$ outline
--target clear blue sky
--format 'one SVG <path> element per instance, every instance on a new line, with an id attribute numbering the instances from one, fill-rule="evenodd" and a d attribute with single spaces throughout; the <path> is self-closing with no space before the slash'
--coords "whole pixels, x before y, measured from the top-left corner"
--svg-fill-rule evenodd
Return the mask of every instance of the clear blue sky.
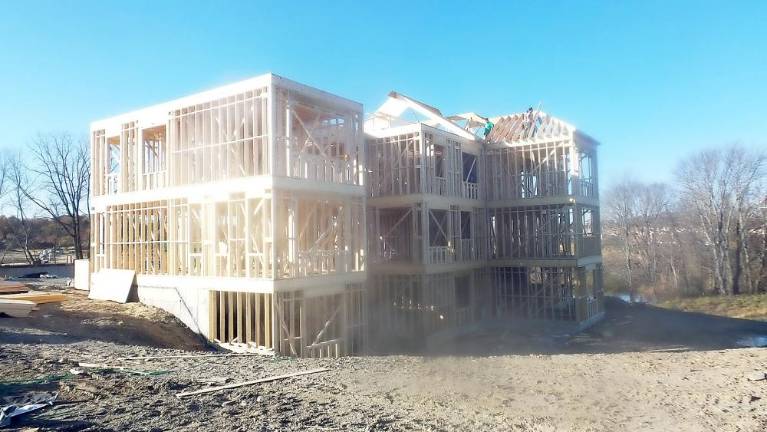
<path id="1" fill-rule="evenodd" d="M 767 148 L 767 1 L 502 2 L 497 6 L 478 6 L 470 2 L 362 1 L 267 2 L 5 1 L 0 5 L 0 149 L 21 148 L 36 132 L 66 130 L 84 134 L 90 121 L 270 71 L 364 103 L 366 112 L 374 110 L 391 90 L 401 91 L 450 113 L 472 111 L 492 115 L 517 111 L 542 101 L 545 110 L 571 122 L 601 141 L 600 164 L 603 188 L 628 171 L 647 180 L 668 180 L 679 157 L 699 149 L 739 141 L 751 147 Z"/>

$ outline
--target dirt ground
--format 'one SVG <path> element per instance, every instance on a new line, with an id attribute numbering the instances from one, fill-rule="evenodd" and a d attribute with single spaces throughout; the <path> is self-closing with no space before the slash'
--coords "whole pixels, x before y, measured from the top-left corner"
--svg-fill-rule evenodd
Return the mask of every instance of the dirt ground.
<path id="1" fill-rule="evenodd" d="M 204 341 L 183 325 L 174 317 L 161 310 L 138 303 L 121 304 L 107 301 L 89 300 L 85 292 L 66 287 L 67 280 L 48 279 L 37 282 L 24 282 L 32 289 L 40 291 L 61 292 L 68 294 L 69 299 L 59 304 L 55 303 L 38 305 L 39 309 L 26 318 L 0 319 L 0 332 L 8 332 L 0 336 L 0 341 L 7 343 L 14 343 L 14 338 L 19 338 L 20 342 L 28 342 L 28 329 L 42 330 L 36 336 L 35 343 L 64 344 L 94 339 L 118 343 L 190 350 L 200 350 L 206 348 Z"/>
<path id="2" fill-rule="evenodd" d="M 76 299 L 57 305 L 44 305 L 28 319 L 0 318 L 0 396 L 7 400 L 32 392 L 60 392 L 56 404 L 13 423 L 18 430 L 124 430 L 147 431 L 172 430 L 316 430 L 432 430 L 595 431 L 646 430 L 667 431 L 767 431 L 767 380 L 753 380 L 767 372 L 767 350 L 762 348 L 738 348 L 743 341 L 767 334 L 767 322 L 724 318 L 610 301 L 606 319 L 588 331 L 574 336 L 497 330 L 468 336 L 417 355 L 372 356 L 335 359 L 293 359 L 273 357 L 199 357 L 190 359 L 124 360 L 119 357 L 151 355 L 203 354 L 204 346 L 197 337 L 161 311 L 138 304 L 125 305 L 87 301 L 79 292 Z M 176 393 L 321 367 L 329 368 L 327 372 L 178 399 Z M 126 366 L 128 370 L 78 369 L 80 361 Z"/>

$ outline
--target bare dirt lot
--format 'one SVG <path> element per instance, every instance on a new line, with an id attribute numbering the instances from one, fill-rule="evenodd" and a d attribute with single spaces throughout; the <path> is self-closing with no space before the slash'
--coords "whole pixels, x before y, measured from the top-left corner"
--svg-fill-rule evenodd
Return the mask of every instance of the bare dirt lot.
<path id="1" fill-rule="evenodd" d="M 716 431 L 767 431 L 767 380 L 753 380 L 767 370 L 767 349 L 738 347 L 738 341 L 767 334 L 767 323 L 726 318 L 610 302 L 606 320 L 585 333 L 570 337 L 495 331 L 470 336 L 420 355 L 396 355 L 314 360 L 261 357 L 178 358 L 158 360 L 124 360 L 119 357 L 151 355 L 204 354 L 202 341 L 163 312 L 139 304 L 123 305 L 87 301 L 79 292 L 76 299 L 59 305 L 44 305 L 28 319 L 0 318 L 0 396 L 8 398 L 34 391 L 60 392 L 55 405 L 14 422 L 16 429 L 63 430 L 319 430 L 444 430 L 587 431 L 647 430 Z M 328 372 L 178 399 L 176 393 L 264 377 L 318 368 L 330 368 Z M 80 369 L 85 373 L 78 374 L 78 361 L 126 366 L 128 370 Z"/>
<path id="2" fill-rule="evenodd" d="M 68 294 L 69 299 L 61 304 L 43 304 L 27 318 L 0 319 L 0 331 L 7 332 L 0 337 L 0 342 L 13 343 L 16 337 L 21 342 L 63 344 L 91 340 L 102 340 L 116 343 L 193 350 L 205 349 L 204 342 L 172 316 L 159 309 L 136 303 L 121 304 L 107 301 L 89 300 L 85 292 L 65 287 L 65 280 L 43 280 L 39 282 L 26 283 L 32 289 L 40 291 L 62 292 Z M 31 339 L 26 329 L 42 330 Z"/>

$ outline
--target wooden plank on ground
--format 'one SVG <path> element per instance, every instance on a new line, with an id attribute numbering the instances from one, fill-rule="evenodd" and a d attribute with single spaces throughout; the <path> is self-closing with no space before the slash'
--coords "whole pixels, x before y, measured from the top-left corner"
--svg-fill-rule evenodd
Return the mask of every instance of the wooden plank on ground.
<path id="1" fill-rule="evenodd" d="M 55 302 L 60 302 L 68 299 L 67 295 L 59 293 L 54 293 L 31 291 L 26 293 L 12 294 L 4 294 L 0 295 L 0 299 L 19 300 L 24 300 L 33 302 L 37 304 L 41 304 Z"/>
<path id="2" fill-rule="evenodd" d="M 217 357 L 247 356 L 254 356 L 263 357 L 263 354 L 255 353 L 216 353 L 212 354 L 199 354 L 177 355 L 142 356 L 117 358 L 114 360 L 122 361 L 133 360 L 176 359 L 193 359 Z"/>
<path id="3" fill-rule="evenodd" d="M 0 312 L 12 317 L 22 318 L 28 316 L 29 314 L 36 305 L 34 302 L 22 300 L 0 299 Z"/>
<path id="4" fill-rule="evenodd" d="M 215 387 L 208 388 L 195 391 L 185 392 L 175 394 L 179 398 L 224 390 L 262 383 L 274 381 L 293 377 L 329 371 L 331 369 L 323 368 L 276 376 L 269 377 L 255 380 Z"/>

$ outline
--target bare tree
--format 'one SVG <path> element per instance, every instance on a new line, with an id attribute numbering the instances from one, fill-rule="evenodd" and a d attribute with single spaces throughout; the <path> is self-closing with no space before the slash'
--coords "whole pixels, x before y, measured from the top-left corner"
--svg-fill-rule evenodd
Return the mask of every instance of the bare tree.
<path id="1" fill-rule="evenodd" d="M 695 155 L 681 162 L 677 171 L 677 176 L 684 197 L 687 204 L 694 208 L 701 225 L 701 231 L 711 248 L 712 268 L 714 275 L 714 285 L 720 294 L 727 294 L 729 290 L 728 265 L 728 255 L 727 235 L 731 221 L 732 212 L 728 196 L 731 192 L 728 182 L 727 164 L 721 161 L 721 150 L 709 150 Z"/>
<path id="2" fill-rule="evenodd" d="M 634 252 L 633 247 L 634 242 L 633 238 L 634 226 L 636 219 L 636 196 L 635 192 L 638 186 L 638 183 L 626 177 L 624 180 L 610 188 L 606 194 L 605 204 L 607 217 L 610 221 L 605 228 L 612 226 L 616 229 L 620 236 L 623 256 L 626 286 L 630 297 L 630 301 L 634 301 L 636 297 L 636 288 L 634 284 L 632 270 L 632 256 Z"/>
<path id="3" fill-rule="evenodd" d="M 731 156 L 732 164 L 733 162 L 732 179 L 734 194 L 735 230 L 734 235 L 735 251 L 732 288 L 733 294 L 739 294 L 744 288 L 746 292 L 753 292 L 754 288 L 751 269 L 751 258 L 749 242 L 750 238 L 750 221 L 756 220 L 757 231 L 765 228 L 764 220 L 760 220 L 761 214 L 759 210 L 761 199 L 764 195 L 765 155 L 754 152 L 739 151 Z"/>
<path id="4" fill-rule="evenodd" d="M 8 173 L 9 163 L 6 159 L 0 156 L 0 197 L 4 196 L 7 191 L 8 187 L 8 183 L 7 181 L 8 177 Z"/>
<path id="5" fill-rule="evenodd" d="M 12 236 L 21 248 L 26 260 L 28 264 L 34 264 L 40 260 L 31 252 L 30 241 L 32 229 L 30 221 L 27 215 L 28 210 L 27 207 L 28 201 L 25 194 L 25 190 L 29 189 L 29 180 L 20 157 L 17 155 L 8 161 L 6 168 L 10 182 L 11 190 L 10 204 L 14 208 L 16 215 L 20 222 L 20 229 L 12 233 Z"/>
<path id="6" fill-rule="evenodd" d="M 724 294 L 767 291 L 767 156 L 763 153 L 733 146 L 726 148 L 704 151 L 691 156 L 681 163 L 677 172 L 679 194 L 666 185 L 657 183 L 647 184 L 627 178 L 607 191 L 604 200 L 603 245 L 606 269 L 610 276 L 623 278 L 632 300 L 638 292 L 656 298 L 679 295 L 698 294 L 708 290 Z"/>
<path id="7" fill-rule="evenodd" d="M 663 240 L 666 221 L 664 217 L 667 215 L 670 198 L 670 194 L 668 186 L 662 183 L 653 183 L 651 184 L 637 184 L 635 191 L 635 200 L 637 239 L 637 249 L 644 262 L 644 277 L 649 284 L 655 286 L 659 270 L 659 250 Z"/>
<path id="8" fill-rule="evenodd" d="M 680 208 L 669 208 L 667 215 L 668 241 L 664 248 L 662 249 L 665 261 L 671 274 L 672 282 L 672 289 L 675 294 L 688 295 L 694 292 L 699 294 L 701 287 L 699 286 L 693 287 L 690 281 L 690 276 L 688 270 L 688 258 L 691 252 L 694 254 L 694 248 L 685 248 L 683 223 L 680 221 L 687 216 Z M 680 284 L 680 275 L 683 282 L 683 285 Z M 675 204 L 677 203 L 669 203 L 669 207 Z"/>
<path id="9" fill-rule="evenodd" d="M 716 149 L 704 151 L 694 155 L 683 161 L 677 171 L 677 175 L 684 201 L 697 215 L 700 229 L 711 252 L 711 267 L 713 272 L 715 289 L 721 294 L 736 294 L 740 292 L 740 282 L 743 271 L 749 260 L 745 229 L 746 214 L 754 211 L 755 191 L 759 182 L 763 181 L 765 158 L 761 153 L 748 151 L 738 146 L 732 146 L 725 149 Z M 736 245 L 736 251 L 731 250 L 732 239 Z"/>
<path id="10" fill-rule="evenodd" d="M 761 226 L 758 231 L 761 236 L 761 241 L 757 244 L 761 243 L 760 251 L 756 259 L 757 265 L 757 269 L 756 274 L 758 278 L 756 289 L 757 292 L 767 292 L 767 196 L 765 196 L 760 205 L 759 212 L 761 215 Z"/>
<path id="11" fill-rule="evenodd" d="M 10 166 L 9 161 L 0 154 L 0 198 L 3 198 L 6 193 L 8 189 L 8 171 Z M 4 260 L 7 250 L 3 250 L 3 255 L 1 260 L 0 258 L 0 263 Z"/>
<path id="12" fill-rule="evenodd" d="M 69 133 L 38 135 L 29 147 L 31 155 L 31 170 L 36 176 L 23 190 L 24 195 L 55 221 L 73 240 L 76 258 L 80 260 L 84 256 L 83 239 L 82 228 L 88 209 L 87 204 L 90 182 L 90 163 L 86 139 L 75 140 Z"/>
<path id="13" fill-rule="evenodd" d="M 650 288 L 655 299 L 659 297 L 658 287 L 666 289 L 670 284 L 675 291 L 678 287 L 678 269 L 681 256 L 675 251 L 675 243 L 679 243 L 680 237 L 672 235 L 670 227 L 677 222 L 671 216 L 669 211 L 672 195 L 668 185 L 661 183 L 653 183 L 649 184 L 626 178 L 606 191 L 604 205 L 606 218 L 603 233 L 606 247 L 619 247 L 623 257 L 623 273 L 629 295 L 633 301 L 641 288 Z"/>

